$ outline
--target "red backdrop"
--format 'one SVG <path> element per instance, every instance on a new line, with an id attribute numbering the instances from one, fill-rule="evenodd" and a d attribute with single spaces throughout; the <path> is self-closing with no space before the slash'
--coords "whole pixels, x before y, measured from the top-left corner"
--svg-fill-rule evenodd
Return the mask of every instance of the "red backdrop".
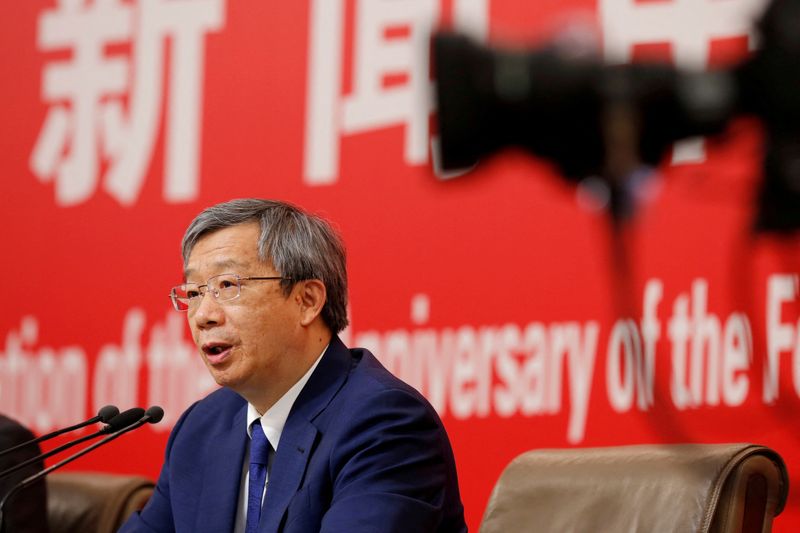
<path id="1" fill-rule="evenodd" d="M 212 0 L 64 1 L 8 3 L 0 20 L 2 126 L 0 132 L 4 301 L 0 315 L 0 409 L 42 432 L 87 418 L 103 404 L 164 406 L 165 422 L 140 430 L 73 464 L 72 468 L 158 474 L 168 430 L 184 408 L 214 387 L 187 338 L 184 317 L 172 311 L 166 293 L 181 277 L 179 242 L 187 223 L 204 206 L 239 196 L 283 198 L 328 216 L 340 228 L 349 249 L 352 324 L 344 337 L 353 345 L 368 345 L 394 371 L 420 389 L 441 413 L 454 446 L 469 526 L 477 527 L 494 481 L 513 456 L 531 448 L 597 446 L 659 442 L 756 442 L 775 447 L 786 460 L 794 483 L 800 464 L 796 418 L 800 395 L 800 251 L 797 238 L 754 234 L 751 228 L 760 173 L 761 133 L 755 120 L 737 120 L 723 138 L 678 145 L 650 182 L 635 217 L 621 235 L 630 259 L 630 274 L 618 285 L 608 217 L 582 204 L 579 193 L 545 162 L 513 151 L 488 160 L 470 175 L 449 181 L 437 180 L 429 164 L 432 115 L 427 40 L 431 27 L 454 24 L 492 42 L 538 43 L 577 19 L 598 29 L 606 57 L 618 61 L 651 55 L 702 69 L 741 58 L 754 43 L 748 30 L 762 0 L 684 2 L 632 0 L 523 1 L 519 0 L 313 0 L 307 3 Z M 774 529 L 791 532 L 800 527 L 800 500 L 794 493 Z"/>

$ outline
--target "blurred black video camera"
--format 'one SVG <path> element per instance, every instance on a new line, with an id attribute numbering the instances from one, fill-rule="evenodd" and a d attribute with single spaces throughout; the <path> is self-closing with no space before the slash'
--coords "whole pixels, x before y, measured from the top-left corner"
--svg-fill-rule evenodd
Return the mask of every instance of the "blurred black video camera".
<path id="1" fill-rule="evenodd" d="M 458 34 L 435 34 L 433 44 L 440 138 L 440 160 L 444 171 L 474 166 L 481 158 L 506 146 L 518 146 L 555 163 L 566 178 L 576 181 L 591 176 L 601 176 L 618 197 L 612 204 L 612 215 L 624 216 L 628 203 L 625 198 L 626 180 L 644 165 L 656 165 L 673 142 L 689 136 L 720 134 L 733 116 L 752 113 L 762 121 L 766 132 L 764 170 L 756 227 L 765 231 L 790 232 L 800 228 L 800 0 L 772 0 L 758 24 L 760 49 L 732 69 L 704 72 L 683 70 L 660 64 L 606 65 L 594 54 L 558 43 L 533 51 L 492 50 Z"/>

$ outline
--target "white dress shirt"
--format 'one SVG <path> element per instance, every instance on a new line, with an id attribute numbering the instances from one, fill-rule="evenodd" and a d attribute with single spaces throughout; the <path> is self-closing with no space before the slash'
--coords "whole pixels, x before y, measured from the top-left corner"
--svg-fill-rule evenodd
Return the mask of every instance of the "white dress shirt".
<path id="1" fill-rule="evenodd" d="M 248 437 L 252 437 L 251 430 L 251 425 L 254 421 L 259 419 L 265 434 L 273 450 L 277 451 L 284 426 L 293 405 L 327 349 L 327 345 L 307 372 L 265 413 L 261 415 L 252 404 L 248 403 L 246 429 Z M 249 485 L 249 440 L 248 442 L 241 480 L 234 533 L 244 533 L 247 513 Z M 275 454 L 270 454 L 266 481 L 262 495 L 262 505 L 269 477 L 269 473 Z"/>

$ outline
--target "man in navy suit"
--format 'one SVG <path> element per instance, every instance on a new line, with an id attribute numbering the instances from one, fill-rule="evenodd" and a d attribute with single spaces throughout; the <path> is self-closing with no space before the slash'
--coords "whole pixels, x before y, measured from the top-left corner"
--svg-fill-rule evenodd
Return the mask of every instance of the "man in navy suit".
<path id="1" fill-rule="evenodd" d="M 169 438 L 164 464 L 154 495 L 144 509 L 130 518 L 121 531 L 286 533 L 315 532 L 466 532 L 453 455 L 444 427 L 431 405 L 416 391 L 389 373 L 368 350 L 347 348 L 336 335 L 347 325 L 347 283 L 343 243 L 326 221 L 283 202 L 247 199 L 230 201 L 204 210 L 189 226 L 182 242 L 185 282 L 171 290 L 174 308 L 186 313 L 193 339 L 211 374 L 222 388 L 190 407 L 179 419 Z"/>

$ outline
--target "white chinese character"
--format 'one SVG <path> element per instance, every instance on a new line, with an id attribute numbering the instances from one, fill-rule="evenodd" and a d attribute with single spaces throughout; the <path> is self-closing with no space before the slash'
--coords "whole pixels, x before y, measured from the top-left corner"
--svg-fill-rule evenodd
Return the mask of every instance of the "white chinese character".
<path id="1" fill-rule="evenodd" d="M 664 42 L 671 43 L 675 64 L 681 67 L 701 69 L 708 65 L 710 44 L 713 39 L 741 36 L 747 36 L 751 49 L 754 44 L 752 29 L 756 16 L 764 7 L 766 0 L 674 0 L 658 2 L 638 2 L 634 0 L 600 0 L 598 6 L 600 20 L 604 37 L 604 50 L 606 59 L 615 62 L 626 62 L 630 60 L 633 47 L 638 44 Z M 676 143 L 672 163 L 702 162 L 706 159 L 702 139 L 696 138 Z"/>
<path id="2" fill-rule="evenodd" d="M 39 48 L 44 51 L 72 49 L 70 60 L 52 62 L 45 67 L 43 77 L 43 99 L 51 105 L 31 157 L 31 169 L 44 182 L 55 179 L 56 202 L 62 205 L 73 205 L 85 201 L 96 191 L 100 156 L 108 158 L 108 169 L 103 182 L 103 189 L 123 204 L 129 205 L 136 201 L 147 173 L 160 124 L 164 46 L 168 38 L 172 40 L 169 81 L 169 100 L 166 106 L 164 199 L 173 202 L 193 200 L 197 195 L 198 172 L 197 168 L 205 33 L 221 29 L 224 18 L 224 0 L 141 0 L 136 4 L 124 4 L 117 0 L 100 0 L 90 3 L 79 0 L 59 0 L 57 8 L 45 11 L 40 17 Z M 130 43 L 132 59 L 119 55 L 106 57 L 103 51 L 107 45 Z M 127 95 L 127 112 L 121 99 Z"/>
<path id="3" fill-rule="evenodd" d="M 344 98 L 340 94 L 343 49 L 344 10 L 342 0 L 313 0 L 311 11 L 304 173 L 305 182 L 312 185 L 332 184 L 337 181 L 340 135 L 360 133 L 398 125 L 405 125 L 404 159 L 409 165 L 426 163 L 429 142 L 428 123 L 432 109 L 428 57 L 428 44 L 432 28 L 439 16 L 439 0 L 357 0 L 356 5 L 352 93 Z M 454 3 L 454 20 L 462 27 L 467 26 L 481 37 L 485 35 L 488 24 L 488 0 L 460 0 Z"/>

